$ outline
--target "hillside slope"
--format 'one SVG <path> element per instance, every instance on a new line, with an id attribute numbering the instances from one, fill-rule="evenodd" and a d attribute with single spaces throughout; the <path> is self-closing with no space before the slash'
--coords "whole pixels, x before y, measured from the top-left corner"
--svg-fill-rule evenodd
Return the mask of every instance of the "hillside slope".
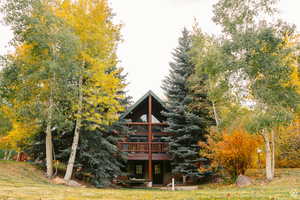
<path id="1" fill-rule="evenodd" d="M 212 184 L 199 186 L 199 190 L 189 191 L 162 191 L 158 189 L 145 190 L 141 189 L 105 189 L 83 188 L 78 188 L 52 184 L 44 177 L 44 173 L 27 163 L 21 163 L 4 161 L 0 161 L 0 200 L 93 200 L 167 200 L 199 200 L 204 199 L 209 200 L 213 199 L 250 200 L 250 199 L 257 200 L 273 199 L 274 200 L 300 200 L 300 169 L 279 169 L 277 176 L 273 182 L 267 183 L 260 179 L 263 177 L 262 170 L 250 170 L 247 174 L 257 178 L 255 185 L 243 188 L 238 188 L 233 185 L 220 185 Z"/>
<path id="2" fill-rule="evenodd" d="M 7 186 L 8 185 L 13 184 L 11 185 L 16 185 L 21 184 L 19 185 L 30 184 L 45 184 L 49 183 L 48 179 L 44 177 L 43 172 L 35 167 L 31 165 L 28 163 L 23 162 L 7 161 L 0 161 L 0 182 L 1 184 L 5 182 Z"/>

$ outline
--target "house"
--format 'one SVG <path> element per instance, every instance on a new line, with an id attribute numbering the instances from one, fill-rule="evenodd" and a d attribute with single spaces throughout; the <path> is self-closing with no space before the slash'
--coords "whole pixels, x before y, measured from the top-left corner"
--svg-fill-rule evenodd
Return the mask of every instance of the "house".
<path id="1" fill-rule="evenodd" d="M 167 110 L 162 100 L 151 91 L 149 91 L 125 112 L 121 117 L 130 128 L 130 132 L 127 137 L 118 143 L 118 146 L 121 151 L 128 153 L 128 160 L 127 169 L 130 176 L 139 179 L 147 179 L 150 183 L 155 185 L 157 184 L 161 185 L 170 183 L 171 179 L 171 172 L 170 157 L 167 153 L 169 143 L 163 142 L 163 137 L 172 134 L 163 131 L 168 125 L 166 119 L 161 113 L 163 111 L 167 111 Z"/>

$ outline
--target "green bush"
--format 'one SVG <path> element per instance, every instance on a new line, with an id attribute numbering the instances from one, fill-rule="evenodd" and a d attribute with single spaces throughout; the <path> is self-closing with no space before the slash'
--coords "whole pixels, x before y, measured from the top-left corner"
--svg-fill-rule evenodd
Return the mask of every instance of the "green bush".
<path id="1" fill-rule="evenodd" d="M 5 153 L 6 150 L 0 149 L 0 160 L 4 159 Z M 12 152 L 10 154 L 10 159 L 14 158 L 12 157 L 14 156 L 18 153 L 14 150 L 12 150 Z"/>
<path id="2" fill-rule="evenodd" d="M 0 157 L 1 161 L 3 158 L 4 160 L 5 150 L 1 150 L 0 148 Z"/>

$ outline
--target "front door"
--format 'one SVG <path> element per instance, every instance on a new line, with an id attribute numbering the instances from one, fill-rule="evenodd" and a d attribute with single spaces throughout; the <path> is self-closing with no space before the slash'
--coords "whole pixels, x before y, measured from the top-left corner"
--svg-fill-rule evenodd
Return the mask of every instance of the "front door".
<path id="1" fill-rule="evenodd" d="M 163 167 L 162 162 L 153 162 L 153 166 L 152 170 L 153 176 L 153 184 L 163 184 Z"/>
<path id="2" fill-rule="evenodd" d="M 141 179 L 144 178 L 144 164 L 142 163 L 137 163 L 135 166 L 135 178 Z"/>

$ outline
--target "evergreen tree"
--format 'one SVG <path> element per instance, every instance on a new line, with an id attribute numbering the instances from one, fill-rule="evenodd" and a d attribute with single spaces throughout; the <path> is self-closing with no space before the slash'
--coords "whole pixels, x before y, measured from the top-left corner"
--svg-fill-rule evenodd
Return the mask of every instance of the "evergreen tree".
<path id="1" fill-rule="evenodd" d="M 170 63 L 170 67 L 171 67 L 169 76 L 163 81 L 163 90 L 166 92 L 168 112 L 163 113 L 167 118 L 169 126 L 166 130 L 168 132 L 174 133 L 174 135 L 166 138 L 169 143 L 169 152 L 172 157 L 172 173 L 176 174 L 178 173 L 192 177 L 204 175 L 198 172 L 198 165 L 201 160 L 204 160 L 199 157 L 199 150 L 198 141 L 204 140 L 204 136 L 207 132 L 207 127 L 212 121 L 208 114 L 209 112 L 207 107 L 201 107 L 200 105 L 201 110 L 193 109 L 192 111 L 191 106 L 194 99 L 200 99 L 204 102 L 208 102 L 206 93 L 200 94 L 201 90 L 197 89 L 197 93 L 193 94 L 193 90 L 189 89 L 189 79 L 194 72 L 195 68 L 190 55 L 190 51 L 192 47 L 192 38 L 188 31 L 184 28 L 182 35 L 179 39 L 179 46 L 175 49 L 173 55 L 175 61 Z"/>
<path id="2" fill-rule="evenodd" d="M 117 176 L 122 175 L 125 167 L 126 160 L 125 158 L 126 154 L 118 150 L 117 145 L 118 140 L 126 136 L 129 131 L 127 126 L 120 120 L 108 125 L 98 124 L 95 126 L 101 126 L 101 129 L 92 130 L 88 128 L 95 125 L 85 120 L 82 125 L 81 132 L 82 133 L 78 144 L 76 159 L 74 165 L 75 170 L 74 171 L 73 176 L 79 179 L 87 181 L 98 187 L 102 187 L 110 185 L 113 179 Z M 73 122 L 73 128 L 68 130 L 59 128 L 53 131 L 53 141 L 55 153 L 54 152 L 55 159 L 63 163 L 67 163 L 70 155 L 70 147 L 72 143 L 73 131 L 75 122 Z M 42 139 L 43 133 L 39 133 L 32 138 L 30 144 L 26 146 L 26 152 L 35 160 L 42 160 L 45 155 L 45 145 Z M 118 100 L 123 107 L 127 108 L 131 102 L 131 97 L 126 95 L 126 91 L 123 89 L 117 93 L 124 98 L 119 98 Z M 112 67 L 109 71 L 109 73 L 116 72 L 116 76 L 121 79 L 123 84 L 126 85 L 126 75 L 122 74 L 120 69 L 116 67 Z M 66 111 L 71 104 L 65 104 Z"/>
<path id="3" fill-rule="evenodd" d="M 95 186 L 100 187 L 107 186 L 111 184 L 112 180 L 118 176 L 122 175 L 125 170 L 126 156 L 124 152 L 118 150 L 117 143 L 120 139 L 125 137 L 129 133 L 129 129 L 122 120 L 118 120 L 108 125 L 102 125 L 102 128 L 95 131 L 86 131 L 82 136 L 79 146 L 78 157 L 79 162 L 77 166 L 81 166 L 85 172 L 90 173 L 94 176 L 91 181 Z M 118 101 L 126 110 L 129 106 L 131 102 L 131 97 L 126 95 L 124 88 L 118 91 L 118 95 L 123 98 L 117 98 Z M 121 80 L 124 85 L 126 85 L 126 75 L 121 74 L 122 71 L 115 67 L 112 67 L 109 71 L 109 73 L 116 72 L 116 76 Z M 121 115 L 123 111 L 119 111 L 118 114 Z"/>

